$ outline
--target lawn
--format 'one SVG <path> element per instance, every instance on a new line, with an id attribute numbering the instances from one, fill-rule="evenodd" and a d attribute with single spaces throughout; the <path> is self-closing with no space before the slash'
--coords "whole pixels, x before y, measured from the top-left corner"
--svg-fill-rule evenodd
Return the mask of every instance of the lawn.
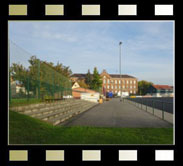
<path id="1" fill-rule="evenodd" d="M 21 106 L 25 105 L 34 104 L 42 102 L 42 100 L 41 99 L 31 98 L 28 100 L 25 98 L 22 98 L 18 99 L 11 99 L 10 106 L 10 107 L 17 106 Z"/>
<path id="2" fill-rule="evenodd" d="M 11 111 L 9 113 L 9 144 L 173 144 L 173 128 L 114 128 L 92 127 L 83 127 L 79 126 L 75 127 L 68 127 L 52 126 L 52 125 L 30 117 Z"/>

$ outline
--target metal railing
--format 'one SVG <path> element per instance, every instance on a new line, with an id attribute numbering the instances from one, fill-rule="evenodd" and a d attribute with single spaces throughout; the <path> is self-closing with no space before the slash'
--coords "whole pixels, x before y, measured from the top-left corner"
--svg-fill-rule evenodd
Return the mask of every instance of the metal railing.
<path id="1" fill-rule="evenodd" d="M 130 103 L 142 109 L 143 110 L 147 111 L 146 112 L 150 109 L 153 115 L 155 115 L 155 110 L 157 110 L 161 111 L 161 117 L 164 121 L 165 117 L 165 112 L 172 114 L 173 114 L 173 98 L 165 98 L 161 98 L 161 100 L 156 98 L 126 98 Z M 167 99 L 170 101 L 172 100 L 172 102 L 170 102 L 164 101 Z"/>

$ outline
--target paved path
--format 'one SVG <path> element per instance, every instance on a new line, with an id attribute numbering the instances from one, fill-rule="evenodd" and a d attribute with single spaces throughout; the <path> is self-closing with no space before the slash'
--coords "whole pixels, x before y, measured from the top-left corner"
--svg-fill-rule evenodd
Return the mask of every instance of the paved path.
<path id="1" fill-rule="evenodd" d="M 161 118 L 156 117 L 151 114 L 141 110 L 138 108 L 126 102 L 121 102 L 116 98 L 102 104 L 98 105 L 83 113 L 62 124 L 62 125 L 67 126 L 87 126 L 108 127 L 151 127 L 153 128 L 172 127 L 172 124 L 160 119 Z"/>

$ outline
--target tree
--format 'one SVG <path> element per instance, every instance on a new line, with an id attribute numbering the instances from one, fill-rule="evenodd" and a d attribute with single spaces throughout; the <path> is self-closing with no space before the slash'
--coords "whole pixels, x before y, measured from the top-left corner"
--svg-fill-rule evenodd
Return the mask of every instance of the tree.
<path id="1" fill-rule="evenodd" d="M 89 88 L 89 87 L 85 82 L 84 80 L 79 80 L 77 81 L 80 86 L 80 87 L 85 88 Z"/>
<path id="2" fill-rule="evenodd" d="M 54 67 L 55 70 L 60 73 L 67 77 L 69 77 L 72 73 L 71 69 L 69 69 L 69 66 L 65 66 L 61 63 L 57 62 L 57 65 L 55 66 Z"/>
<path id="3" fill-rule="evenodd" d="M 21 84 L 25 85 L 26 83 L 27 72 L 25 67 L 21 64 L 19 64 L 13 63 L 11 67 L 10 68 L 10 75 L 13 80 L 18 80 L 20 84 Z"/>
<path id="4" fill-rule="evenodd" d="M 145 95 L 146 94 L 148 89 L 153 83 L 151 82 L 147 82 L 149 81 L 141 80 L 143 81 L 139 81 L 138 84 L 138 91 L 139 95 Z"/>
<path id="5" fill-rule="evenodd" d="M 85 82 L 88 86 L 90 88 L 91 88 L 92 80 L 92 76 L 90 72 L 90 71 L 89 69 L 86 75 Z"/>
<path id="6" fill-rule="evenodd" d="M 94 90 L 99 91 L 102 86 L 102 81 L 100 76 L 98 72 L 96 67 L 95 66 L 93 73 L 93 78 L 91 83 L 91 87 L 90 88 Z"/>

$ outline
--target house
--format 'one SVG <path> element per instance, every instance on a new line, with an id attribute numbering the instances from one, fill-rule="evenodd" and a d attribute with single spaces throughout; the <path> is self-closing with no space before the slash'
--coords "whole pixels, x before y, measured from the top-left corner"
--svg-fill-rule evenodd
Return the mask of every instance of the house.
<path id="1" fill-rule="evenodd" d="M 72 85 L 72 89 L 79 88 L 81 86 L 77 83 L 79 82 L 73 82 Z"/>
<path id="2" fill-rule="evenodd" d="M 154 84 L 150 86 L 147 91 L 147 94 L 150 94 L 151 96 L 158 97 L 173 97 L 174 95 L 173 90 L 173 86 L 165 85 L 154 85 Z"/>
<path id="3" fill-rule="evenodd" d="M 98 102 L 100 95 L 99 93 L 93 90 L 88 89 L 79 87 L 77 88 L 72 89 L 72 94 L 73 98 L 77 99 L 81 99 L 93 102 Z"/>
<path id="4" fill-rule="evenodd" d="M 22 93 L 23 94 L 27 94 L 27 92 L 24 86 L 20 84 L 19 85 L 16 81 L 12 81 L 14 82 L 11 82 L 11 94 L 12 96 L 16 96 L 18 94 Z"/>
<path id="5" fill-rule="evenodd" d="M 77 88 L 72 89 L 72 94 L 73 98 L 75 98 L 80 99 L 81 97 L 81 93 L 93 93 L 93 94 L 97 92 L 93 90 L 92 90 L 79 87 Z"/>

